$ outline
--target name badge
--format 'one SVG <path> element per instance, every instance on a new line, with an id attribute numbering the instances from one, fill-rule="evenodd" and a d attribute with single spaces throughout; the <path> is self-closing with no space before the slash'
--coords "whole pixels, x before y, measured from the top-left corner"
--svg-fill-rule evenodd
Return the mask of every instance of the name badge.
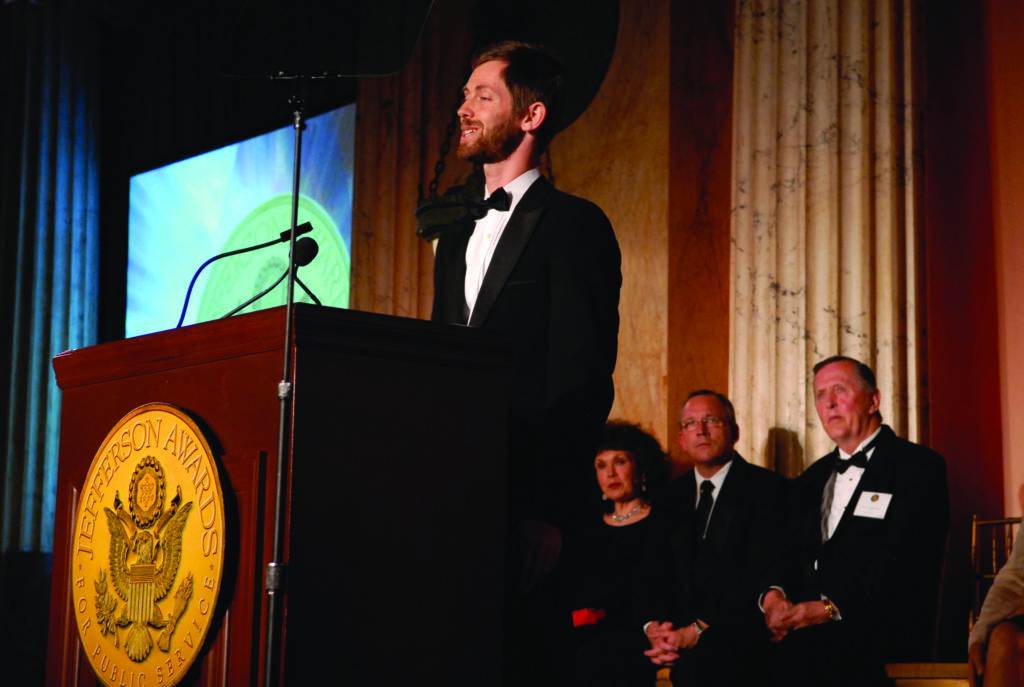
<path id="1" fill-rule="evenodd" d="M 854 511 L 854 516 L 878 519 L 884 519 L 889 505 L 892 498 L 892 494 L 880 492 L 873 492 L 863 491 Z"/>

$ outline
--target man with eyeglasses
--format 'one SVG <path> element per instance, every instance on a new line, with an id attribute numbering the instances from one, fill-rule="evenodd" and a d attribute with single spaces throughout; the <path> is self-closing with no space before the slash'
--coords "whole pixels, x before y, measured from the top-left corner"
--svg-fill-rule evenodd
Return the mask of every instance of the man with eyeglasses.
<path id="1" fill-rule="evenodd" d="M 690 392 L 680 412 L 679 447 L 695 467 L 673 482 L 654 511 L 657 519 L 644 565 L 643 588 L 638 590 L 638 602 L 651 648 L 645 653 L 655 665 L 671 665 L 674 684 L 731 685 L 758 683 L 769 641 L 757 605 L 758 594 L 777 571 L 784 548 L 786 481 L 771 471 L 749 464 L 733 450 L 740 433 L 731 401 L 721 393 L 704 389 Z"/>
<path id="2" fill-rule="evenodd" d="M 884 663 L 929 660 L 939 581 L 949 516 L 945 462 L 935 451 L 901 439 L 881 421 L 880 396 L 872 369 L 859 361 L 845 356 L 832 356 L 814 366 L 815 407 L 826 432 L 837 448 L 810 466 L 794 484 L 794 541 L 799 548 L 787 581 L 779 580 L 764 595 L 762 602 L 766 624 L 789 661 L 788 684 L 869 686 L 889 684 L 884 673 Z"/>

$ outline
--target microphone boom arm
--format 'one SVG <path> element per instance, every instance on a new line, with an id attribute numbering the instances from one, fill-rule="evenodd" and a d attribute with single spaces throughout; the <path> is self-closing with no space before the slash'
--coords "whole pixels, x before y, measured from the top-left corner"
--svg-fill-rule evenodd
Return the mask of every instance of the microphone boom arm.
<path id="1" fill-rule="evenodd" d="M 259 250 L 270 246 L 289 241 L 292 229 L 282 231 L 278 238 L 256 245 L 232 250 L 214 256 L 205 261 L 197 270 L 191 280 L 188 288 L 179 320 L 175 328 L 181 327 L 186 314 L 192 292 L 199 275 L 208 265 L 220 259 L 243 253 Z M 308 222 L 304 222 L 296 228 L 296 237 L 312 231 L 312 225 Z"/>

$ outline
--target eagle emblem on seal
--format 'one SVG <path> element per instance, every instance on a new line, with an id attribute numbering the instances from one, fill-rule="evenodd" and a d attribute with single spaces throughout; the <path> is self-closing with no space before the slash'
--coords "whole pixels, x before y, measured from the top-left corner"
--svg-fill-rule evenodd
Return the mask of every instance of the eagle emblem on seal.
<path id="1" fill-rule="evenodd" d="M 117 598 L 108 591 L 106 572 L 101 568 L 94 583 L 96 591 L 96 616 L 102 635 L 113 635 L 114 647 L 121 647 L 120 631 L 126 629 L 123 639 L 123 649 L 132 662 L 141 663 L 151 654 L 154 643 L 151 631 L 159 631 L 156 644 L 161 651 L 169 652 L 172 635 L 192 596 L 193 582 L 191 572 L 184 578 L 173 595 L 173 607 L 168 610 L 159 606 L 174 586 L 182 559 L 182 536 L 193 502 L 182 503 L 181 486 L 164 511 L 165 485 L 164 471 L 157 459 L 148 455 L 138 463 L 131 478 L 127 511 L 116 491 L 112 508 L 104 507 L 110 535 L 109 556 L 109 581 Z"/>

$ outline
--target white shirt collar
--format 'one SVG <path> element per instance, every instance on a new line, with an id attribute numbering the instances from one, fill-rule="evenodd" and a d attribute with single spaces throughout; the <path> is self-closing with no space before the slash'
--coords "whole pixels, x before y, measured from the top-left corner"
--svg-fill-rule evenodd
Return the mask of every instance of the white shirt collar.
<path id="1" fill-rule="evenodd" d="M 853 453 L 847 453 L 842 449 L 837 446 L 840 460 L 849 460 L 852 456 L 861 450 L 875 439 L 881 431 L 882 427 L 881 424 L 878 429 L 862 441 L 858 446 Z M 874 446 L 866 455 L 869 460 L 874 452 Z"/>
<path id="2" fill-rule="evenodd" d="M 728 462 L 721 466 L 717 472 L 709 478 L 702 477 L 695 467 L 694 473 L 696 478 L 697 496 L 699 500 L 700 488 L 703 482 L 710 481 L 714 486 L 712 493 L 712 498 L 717 499 L 728 472 L 734 461 L 732 457 Z"/>
<path id="3" fill-rule="evenodd" d="M 534 182 L 541 176 L 538 168 L 534 167 L 520 175 L 502 187 L 510 197 L 510 206 L 508 212 L 512 212 L 518 202 Z M 484 199 L 488 198 L 491 194 L 485 188 L 485 194 Z"/>

